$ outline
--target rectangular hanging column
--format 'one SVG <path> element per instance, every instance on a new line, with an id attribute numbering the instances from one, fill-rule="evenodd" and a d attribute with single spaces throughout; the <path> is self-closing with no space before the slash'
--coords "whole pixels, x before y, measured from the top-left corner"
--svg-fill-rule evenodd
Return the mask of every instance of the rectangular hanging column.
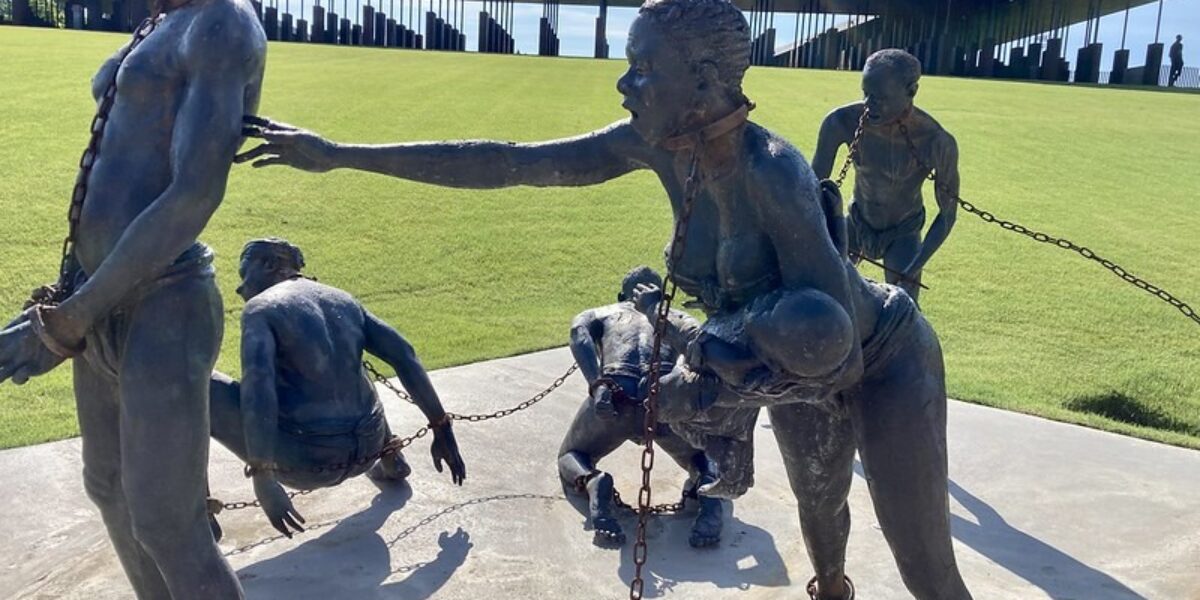
<path id="1" fill-rule="evenodd" d="M 12 7 L 12 11 L 13 21 L 15 25 L 28 25 L 32 24 L 32 13 L 29 0 L 13 0 Z"/>
<path id="2" fill-rule="evenodd" d="M 1164 47 L 1164 43 L 1152 43 L 1147 46 L 1146 60 L 1142 74 L 1141 85 L 1154 86 L 1159 85 L 1163 61 Z"/>
<path id="3" fill-rule="evenodd" d="M 312 16 L 311 41 L 318 43 L 327 43 L 325 32 L 325 9 L 317 4 L 312 7 Z"/>
<path id="4" fill-rule="evenodd" d="M 1109 84 L 1122 84 L 1126 83 L 1126 74 L 1129 65 L 1130 51 L 1127 49 L 1120 49 L 1115 52 L 1111 71 L 1109 79 Z"/>
<path id="5" fill-rule="evenodd" d="M 1010 49 L 1008 65 L 1005 76 L 1009 78 L 1021 78 L 1028 73 L 1028 68 L 1026 63 L 1025 50 L 1023 47 L 1014 47 Z"/>
<path id="6" fill-rule="evenodd" d="M 609 46 L 606 35 L 607 25 L 607 17 L 608 7 L 607 0 L 600 0 L 599 7 L 599 13 L 596 19 L 595 28 L 594 58 L 609 58 Z"/>
<path id="7" fill-rule="evenodd" d="M 482 10 L 478 12 L 477 52 L 482 53 L 492 52 L 489 44 L 490 38 L 490 34 L 492 25 L 490 15 L 485 11 Z"/>
<path id="8" fill-rule="evenodd" d="M 264 9 L 263 26 L 267 39 L 275 41 L 279 40 L 279 30 L 278 11 L 276 7 L 267 7 Z"/>
<path id="9" fill-rule="evenodd" d="M 362 27 L 361 41 L 362 45 L 374 45 L 375 19 L 374 20 L 375 9 L 368 4 L 362 7 L 361 11 Z"/>
<path id="10" fill-rule="evenodd" d="M 1060 77 L 1059 73 L 1062 68 L 1063 62 L 1061 55 L 1063 39 L 1059 38 L 1051 38 L 1046 41 L 1039 78 L 1043 80 L 1057 81 Z"/>
<path id="11" fill-rule="evenodd" d="M 436 42 L 437 35 L 436 26 L 436 15 L 431 11 L 427 11 L 425 14 L 425 32 L 424 36 L 426 49 L 438 49 Z"/>
<path id="12" fill-rule="evenodd" d="M 1027 70 L 1024 76 L 1025 79 L 1039 79 L 1042 56 L 1042 51 L 1043 45 L 1039 42 L 1034 42 L 1029 45 L 1026 57 L 1026 63 Z"/>
<path id="13" fill-rule="evenodd" d="M 995 74 L 995 40 L 992 38 L 985 38 L 982 43 L 977 64 L 977 71 L 976 75 L 980 77 L 993 77 Z"/>
<path id="14" fill-rule="evenodd" d="M 1077 60 L 1074 81 L 1077 83 L 1099 83 L 1100 64 L 1102 56 L 1102 44 L 1098 43 L 1094 43 L 1079 49 L 1077 53 Z"/>
<path id="15" fill-rule="evenodd" d="M 954 46 L 947 35 L 942 35 L 937 38 L 933 74 L 938 75 L 949 75 L 952 71 L 954 67 Z"/>
<path id="16" fill-rule="evenodd" d="M 292 16 L 289 12 L 282 15 L 281 21 L 279 39 L 282 41 L 293 41 L 293 27 Z"/>

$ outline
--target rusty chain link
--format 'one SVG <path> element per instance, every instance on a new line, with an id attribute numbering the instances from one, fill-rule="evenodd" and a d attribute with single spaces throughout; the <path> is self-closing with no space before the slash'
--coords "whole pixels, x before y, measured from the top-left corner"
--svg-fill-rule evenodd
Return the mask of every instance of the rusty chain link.
<path id="1" fill-rule="evenodd" d="M 89 178 L 98 156 L 101 143 L 117 93 L 117 81 L 121 66 L 128 57 L 157 27 L 162 19 L 162 15 L 155 15 L 142 21 L 135 31 L 132 39 L 119 56 L 91 123 L 89 141 L 79 161 L 79 168 L 71 197 L 68 213 L 68 232 L 62 244 L 62 254 L 57 282 L 34 290 L 25 306 L 26 310 L 35 305 L 58 305 L 75 291 L 71 263 L 84 203 L 87 196 Z"/>
<path id="2" fill-rule="evenodd" d="M 240 510 L 253 507 L 261 507 L 261 503 L 257 500 L 249 501 L 223 502 L 211 497 L 208 501 L 208 512 L 215 515 L 225 511 L 231 511 Z M 287 492 L 288 499 L 309 494 L 317 490 L 300 490 Z"/>
<path id="3" fill-rule="evenodd" d="M 662 347 L 672 302 L 677 291 L 677 285 L 673 274 L 682 257 L 686 239 L 687 228 L 695 198 L 699 192 L 700 182 L 699 163 L 703 145 L 702 139 L 692 150 L 688 172 L 684 185 L 683 202 L 672 239 L 667 271 L 663 279 L 664 283 L 663 296 L 658 305 L 654 330 L 654 335 L 648 375 L 650 386 L 643 404 L 645 412 L 643 438 L 644 443 L 641 462 L 642 479 L 638 495 L 638 519 L 635 542 L 632 553 L 634 564 L 634 575 L 630 584 L 630 600 L 642 600 L 644 591 L 644 582 L 642 571 L 648 557 L 646 534 L 647 519 L 654 507 L 651 503 L 652 498 L 651 477 L 655 457 L 654 442 L 657 426 L 657 401 L 661 387 L 660 374 Z M 614 489 L 614 499 L 619 498 Z"/>
<path id="4" fill-rule="evenodd" d="M 848 146 L 848 153 L 837 177 L 834 181 L 835 185 L 840 189 L 843 185 L 851 165 L 855 163 L 865 128 L 868 112 L 865 108 L 860 118 L 851 142 Z"/>
<path id="5" fill-rule="evenodd" d="M 394 455 L 435 429 L 431 424 L 422 427 L 411 435 L 405 437 L 393 436 L 379 451 L 355 460 L 300 468 L 290 468 L 277 466 L 269 467 L 269 470 L 279 473 L 300 472 L 318 473 L 344 471 L 353 467 L 363 467 L 389 455 Z M 461 415 L 453 413 L 446 413 L 447 421 L 458 421 L 477 422 L 502 418 L 526 409 L 536 404 L 560 387 L 578 368 L 578 364 L 573 364 L 564 374 L 553 381 L 551 385 L 529 399 L 513 407 L 486 414 Z M 409 402 L 414 402 L 411 396 L 390 381 L 368 361 L 363 361 L 363 366 L 377 382 L 385 386 L 398 397 Z M 210 512 L 218 513 L 222 510 L 239 510 L 252 507 L 259 507 L 260 503 L 255 500 L 224 503 L 210 501 Z M 308 494 L 315 490 L 306 490 L 287 493 L 289 498 Z"/>
<path id="6" fill-rule="evenodd" d="M 652 505 L 647 507 L 647 512 L 652 515 L 672 514 L 684 511 L 688 500 L 697 498 L 696 494 L 688 490 L 684 490 L 678 502 L 667 504 Z M 613 488 L 613 502 L 616 507 L 634 513 L 638 513 L 638 507 L 633 506 L 624 501 L 619 491 Z"/>
<path id="7" fill-rule="evenodd" d="M 447 412 L 446 415 L 449 420 L 455 421 L 478 422 L 502 418 L 532 407 L 564 384 L 567 379 L 578 370 L 578 365 L 573 363 L 564 374 L 554 380 L 550 386 L 530 398 L 513 407 L 496 411 L 491 413 L 465 415 Z M 363 365 L 376 382 L 384 386 L 400 399 L 415 404 L 410 394 L 394 384 L 377 369 L 371 362 L 363 360 Z"/>
<path id="8" fill-rule="evenodd" d="M 934 170 L 920 156 L 906 126 L 901 122 L 898 129 L 904 137 L 909 150 L 920 167 L 928 171 L 927 179 L 935 184 L 935 188 L 949 194 L 962 209 L 988 223 L 995 223 L 1003 229 L 1017 233 L 1039 242 L 1074 252 L 1086 259 L 1095 261 L 1124 281 L 1154 296 L 1175 308 L 1196 324 L 1200 326 L 1200 315 L 1189 305 L 1163 289 L 1133 274 L 1114 262 L 1097 254 L 1088 247 L 1079 245 L 1067 239 L 1054 237 L 1042 232 L 1030 229 L 1017 223 L 996 217 L 993 213 L 979 208 L 955 194 L 944 184 L 940 182 Z"/>

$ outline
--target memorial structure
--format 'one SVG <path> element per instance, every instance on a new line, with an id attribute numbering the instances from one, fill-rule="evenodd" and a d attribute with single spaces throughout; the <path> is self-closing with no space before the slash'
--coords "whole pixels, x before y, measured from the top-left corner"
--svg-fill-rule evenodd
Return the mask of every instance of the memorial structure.
<path id="1" fill-rule="evenodd" d="M 1161 27 L 1161 0 L 840 0 L 736 0 L 734 4 L 747 13 L 752 35 L 751 64 L 784 67 L 861 70 L 868 55 L 883 48 L 901 48 L 916 56 L 927 74 L 1082 82 L 1167 84 L 1168 76 L 1164 69 L 1164 46 L 1157 34 L 1144 52 L 1125 47 L 1129 11 L 1142 5 L 1159 4 L 1158 21 Z M 352 7 L 347 0 L 313 0 L 310 8 L 301 0 L 267 0 L 262 4 L 254 1 L 270 40 L 440 50 L 466 50 L 465 0 L 356 0 Z M 607 58 L 610 54 L 606 35 L 609 7 L 638 7 L 639 0 L 486 0 L 479 13 L 472 49 L 490 53 L 515 53 L 514 7 L 517 2 L 543 5 L 537 28 L 537 54 L 558 56 L 561 49 L 560 6 L 596 6 L 593 57 Z M 146 0 L 114 0 L 110 13 L 96 0 L 72 0 L 68 5 L 83 8 L 82 18 L 73 20 L 57 13 L 60 6 L 47 0 L 13 0 L 12 21 L 19 25 L 52 26 L 57 22 L 78 23 L 86 29 L 129 30 L 150 12 Z M 1121 48 L 1114 50 L 1112 71 L 1104 78 L 1099 68 L 1104 50 L 1099 40 L 1100 18 L 1124 11 Z M 1074 56 L 1069 56 L 1071 26 L 1085 23 L 1083 40 Z M 791 31 L 776 26 L 777 15 L 793 15 Z"/>
<path id="2" fill-rule="evenodd" d="M 705 396 L 717 409 L 767 407 L 797 501 L 802 530 L 816 574 L 809 585 L 812 597 L 830 600 L 854 595 L 843 565 L 849 524 L 846 500 L 857 450 L 867 476 L 878 519 L 908 588 L 918 600 L 971 598 L 956 566 L 949 530 L 945 430 L 946 393 L 942 357 L 935 335 L 903 290 L 864 280 L 848 262 L 838 228 L 841 199 L 828 196 L 801 155 L 785 141 L 747 119 L 752 105 L 741 89 L 752 51 L 750 27 L 741 11 L 725 0 L 657 0 L 644 4 L 632 26 L 627 51 L 629 67 L 616 84 L 631 118 L 578 137 L 532 144 L 484 141 L 415 143 L 371 146 L 335 143 L 300 128 L 255 118 L 247 122 L 266 143 L 238 157 L 259 166 L 287 165 L 317 173 L 346 167 L 443 186 L 481 189 L 514 186 L 580 186 L 600 183 L 639 169 L 655 171 L 675 212 L 675 234 L 667 250 L 668 290 L 659 310 L 668 311 L 677 287 L 698 299 L 710 317 L 703 332 L 730 345 L 768 343 L 753 350 L 776 367 L 766 379 L 738 387 L 705 369 L 703 352 L 680 363 L 660 381 L 657 351 L 650 361 L 651 396 Z M 645 547 L 644 523 L 639 523 L 631 597 L 641 598 Z M 781 323 L 808 337 L 746 337 L 756 324 Z M 645 454 L 652 460 L 653 399 L 648 402 Z"/>

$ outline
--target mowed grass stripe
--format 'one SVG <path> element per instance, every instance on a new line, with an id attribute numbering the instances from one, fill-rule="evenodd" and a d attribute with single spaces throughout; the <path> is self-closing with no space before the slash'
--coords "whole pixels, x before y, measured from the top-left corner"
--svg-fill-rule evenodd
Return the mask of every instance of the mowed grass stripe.
<path id="1" fill-rule="evenodd" d="M 285 236 L 304 248 L 314 276 L 350 291 L 412 339 L 428 367 L 435 368 L 562 345 L 570 319 L 585 308 L 613 301 L 621 274 L 636 264 L 660 265 L 671 227 L 668 205 L 654 176 L 643 171 L 597 187 L 574 189 L 449 190 L 350 171 L 319 175 L 235 167 L 225 202 L 202 238 L 215 248 L 228 317 L 220 369 L 237 375 L 240 302 L 234 294 L 238 251 L 249 237 Z M 1168 306 L 1120 281 L 1097 265 L 960 214 L 958 226 L 927 272 L 923 307 L 942 339 L 951 396 L 1200 449 L 1200 331 Z M 1200 140 L 1191 135 L 1200 96 L 926 77 L 917 100 L 959 138 L 964 197 L 1002 217 L 1081 243 L 1187 300 L 1200 303 L 1193 261 L 1198 249 Z M 582 133 L 624 117 L 614 83 L 624 68 L 620 62 L 271 44 L 262 113 L 344 141 L 371 142 L 484 137 L 528 141 Z M 95 68 L 124 41 L 124 36 L 0 27 L 0 115 L 0 305 L 14 313 L 30 288 L 53 277 L 68 195 L 93 109 L 88 84 Z M 752 117 L 810 154 L 821 118 L 830 108 L 857 98 L 860 78 L 854 73 L 754 68 L 745 87 L 758 106 Z M 56 439 L 76 433 L 68 367 L 23 387 L 0 386 L 0 448 Z"/>

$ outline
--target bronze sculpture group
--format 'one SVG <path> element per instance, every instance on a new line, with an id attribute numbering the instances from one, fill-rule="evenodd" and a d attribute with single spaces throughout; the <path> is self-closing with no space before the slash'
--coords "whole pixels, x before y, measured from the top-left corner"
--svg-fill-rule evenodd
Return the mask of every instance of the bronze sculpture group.
<path id="1" fill-rule="evenodd" d="M 689 488 L 701 497 L 690 543 L 709 547 L 720 540 L 723 498 L 736 498 L 753 484 L 752 427 L 763 408 L 769 414 L 796 501 L 802 531 L 815 574 L 807 593 L 823 600 L 853 597 L 844 566 L 850 518 L 847 500 L 857 450 L 878 518 L 907 588 L 918 599 L 970 599 L 951 548 L 947 494 L 946 397 L 941 348 L 914 300 L 921 271 L 954 224 L 954 202 L 938 194 L 939 213 L 923 241 L 921 183 L 931 165 L 953 193 L 957 187 L 955 140 L 913 103 L 920 67 L 902 51 L 882 51 L 866 62 L 863 101 L 833 111 L 822 126 L 813 168 L 790 143 L 747 118 L 753 105 L 741 89 L 752 51 L 746 17 L 727 0 L 648 0 L 628 35 L 628 69 L 616 83 L 630 118 L 577 137 L 530 144 L 489 141 L 426 142 L 371 146 L 335 143 L 300 128 L 249 115 L 256 111 L 266 44 L 246 0 L 170 0 L 133 46 L 105 65 L 96 79 L 101 136 L 94 136 L 72 207 L 72 235 L 60 280 L 0 333 L 0 380 L 26 381 L 73 357 L 87 491 L 99 508 L 125 570 L 139 598 L 239 598 L 241 589 L 215 544 L 205 511 L 208 434 L 243 458 L 268 518 L 285 534 L 303 527 L 280 484 L 302 489 L 330 486 L 361 473 L 385 479 L 404 478 L 408 469 L 399 455 L 378 456 L 390 434 L 373 388 L 360 367 L 364 350 L 388 361 L 431 422 L 434 461 L 460 483 L 466 472 L 443 408 L 410 344 L 343 291 L 304 278 L 301 251 L 279 239 L 256 240 L 243 253 L 243 382 L 211 372 L 222 335 L 221 301 L 212 280 L 211 253 L 195 240 L 220 202 L 232 162 L 290 166 L 318 173 L 345 167 L 448 187 L 591 186 L 643 168 L 656 173 L 674 210 L 677 234 L 667 249 L 667 280 L 700 302 L 704 323 L 669 308 L 662 280 L 646 268 L 626 277 L 618 304 L 589 310 L 572 325 L 571 346 L 590 393 L 562 443 L 558 464 L 564 484 L 589 496 L 589 518 L 602 543 L 623 540 L 614 516 L 611 478 L 594 463 L 624 441 L 640 442 L 642 405 L 652 395 L 662 424 L 655 441 L 690 474 Z M 848 144 L 858 169 L 849 220 L 836 189 L 823 183 L 841 144 Z M 882 258 L 896 287 L 867 280 L 853 267 L 859 258 Z M 235 158 L 243 134 L 266 141 Z M 323 463 L 335 469 L 297 473 Z"/>

